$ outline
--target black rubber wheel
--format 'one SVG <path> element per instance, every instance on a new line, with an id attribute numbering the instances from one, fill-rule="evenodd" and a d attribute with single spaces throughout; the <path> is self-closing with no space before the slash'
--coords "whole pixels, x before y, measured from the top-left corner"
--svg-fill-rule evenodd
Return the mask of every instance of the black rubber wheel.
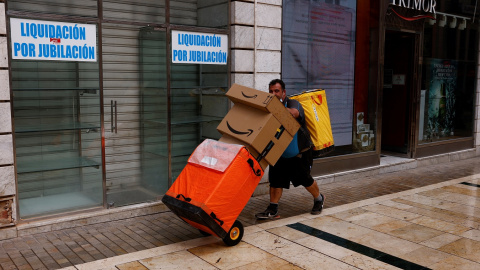
<path id="1" fill-rule="evenodd" d="M 229 246 L 234 246 L 238 244 L 241 240 L 243 236 L 244 232 L 244 228 L 241 222 L 237 220 L 236 220 L 226 236 L 225 236 L 223 240 L 226 245 Z"/>
<path id="2" fill-rule="evenodd" d="M 212 235 L 209 233 L 199 229 L 199 231 L 202 235 L 206 237 Z"/>

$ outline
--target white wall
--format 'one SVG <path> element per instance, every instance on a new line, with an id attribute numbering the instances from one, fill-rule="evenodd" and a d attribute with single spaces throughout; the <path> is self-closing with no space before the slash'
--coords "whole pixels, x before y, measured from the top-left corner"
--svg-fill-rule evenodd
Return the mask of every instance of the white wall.
<path id="1" fill-rule="evenodd" d="M 10 89 L 8 67 L 8 55 L 6 23 L 5 5 L 3 1 L 0 1 L 0 198 L 6 198 L 10 196 L 14 196 L 16 192 L 15 184 L 13 144 L 11 114 Z M 16 231 L 14 227 L 8 227 L 0 230 L 0 239 L 4 239 L 14 237 L 16 236 Z M 16 220 L 15 202 L 14 199 L 12 208 L 13 212 L 13 216 Z"/>
<path id="2" fill-rule="evenodd" d="M 281 37 L 282 15 L 282 0 L 258 0 L 256 1 L 232 1 L 231 6 L 231 38 L 232 72 L 231 77 L 232 83 L 236 83 L 260 90 L 267 91 L 269 82 L 273 79 L 280 78 L 281 68 Z"/>

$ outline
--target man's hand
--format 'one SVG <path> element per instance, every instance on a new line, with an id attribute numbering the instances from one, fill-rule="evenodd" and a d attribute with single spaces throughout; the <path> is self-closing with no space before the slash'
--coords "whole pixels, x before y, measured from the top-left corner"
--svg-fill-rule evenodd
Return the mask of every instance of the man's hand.
<path id="1" fill-rule="evenodd" d="M 298 118 L 299 116 L 299 111 L 297 109 L 293 108 L 286 108 L 291 114 L 294 118 Z"/>

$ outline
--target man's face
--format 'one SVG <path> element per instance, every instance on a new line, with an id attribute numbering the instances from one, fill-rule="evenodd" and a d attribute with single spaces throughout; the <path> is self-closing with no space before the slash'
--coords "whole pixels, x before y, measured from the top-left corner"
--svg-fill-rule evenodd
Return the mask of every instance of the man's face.
<path id="1" fill-rule="evenodd" d="M 269 93 L 273 94 L 279 99 L 282 101 L 285 100 L 286 95 L 286 91 L 283 89 L 279 83 L 274 84 L 276 85 L 269 86 Z"/>

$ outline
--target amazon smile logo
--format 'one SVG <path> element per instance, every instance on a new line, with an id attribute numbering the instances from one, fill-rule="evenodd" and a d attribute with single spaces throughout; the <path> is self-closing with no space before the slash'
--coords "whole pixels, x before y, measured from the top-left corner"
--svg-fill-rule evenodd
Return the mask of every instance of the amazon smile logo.
<path id="1" fill-rule="evenodd" d="M 243 91 L 241 92 L 244 97 L 247 98 L 253 98 L 253 99 L 257 97 L 259 95 L 256 95 L 256 94 L 252 96 L 246 95 Z"/>
<path id="2" fill-rule="evenodd" d="M 247 137 L 251 135 L 253 132 L 253 130 L 251 129 L 247 129 L 247 131 L 241 131 L 237 130 L 232 127 L 231 126 L 228 122 L 228 120 L 226 123 L 228 128 L 232 133 L 240 135 L 247 135 Z"/>

